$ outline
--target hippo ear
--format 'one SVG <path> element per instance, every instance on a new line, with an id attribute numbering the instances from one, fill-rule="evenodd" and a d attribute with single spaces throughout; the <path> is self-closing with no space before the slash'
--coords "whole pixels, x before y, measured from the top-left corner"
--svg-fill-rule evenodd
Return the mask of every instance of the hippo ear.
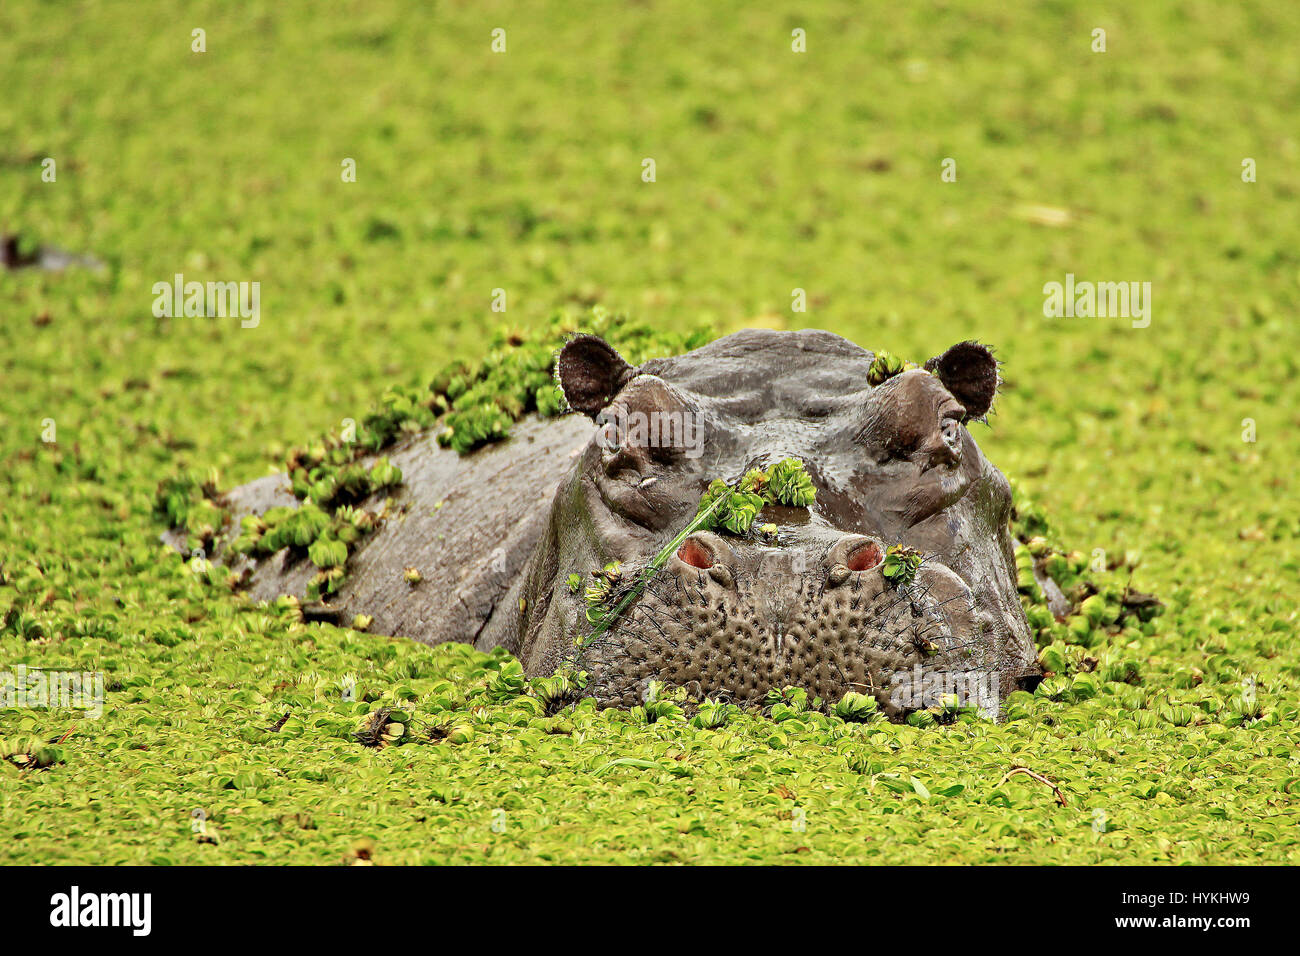
<path id="1" fill-rule="evenodd" d="M 944 386 L 967 410 L 967 419 L 984 420 L 992 405 L 1001 381 L 998 372 L 998 363 L 989 348 L 974 341 L 957 343 L 939 356 L 933 357 L 925 363 L 924 368 L 937 376 Z"/>
<path id="2" fill-rule="evenodd" d="M 558 355 L 555 365 L 557 380 L 570 407 L 594 418 L 608 405 L 623 387 L 635 374 L 635 370 L 604 340 L 592 334 L 579 334 L 568 341 Z"/>

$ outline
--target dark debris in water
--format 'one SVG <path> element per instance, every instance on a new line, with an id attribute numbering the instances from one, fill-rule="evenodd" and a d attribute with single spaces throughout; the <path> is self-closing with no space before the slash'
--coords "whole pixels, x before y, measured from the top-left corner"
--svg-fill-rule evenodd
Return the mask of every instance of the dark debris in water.
<path id="1" fill-rule="evenodd" d="M 75 267 L 99 270 L 105 265 L 94 257 L 72 253 L 56 247 L 43 245 L 28 237 L 13 233 L 0 234 L 0 267 L 11 270 L 31 268 L 57 272 Z"/>

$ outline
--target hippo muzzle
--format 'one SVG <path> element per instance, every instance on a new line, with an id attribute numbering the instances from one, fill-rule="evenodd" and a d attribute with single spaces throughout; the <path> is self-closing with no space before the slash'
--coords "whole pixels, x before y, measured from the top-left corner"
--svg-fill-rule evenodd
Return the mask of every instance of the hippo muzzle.
<path id="1" fill-rule="evenodd" d="M 852 534 L 767 547 L 732 542 L 704 531 L 689 537 L 631 611 L 580 656 L 592 679 L 588 691 L 602 705 L 632 706 L 644 702 L 651 680 L 685 688 L 692 696 L 744 701 L 761 700 L 771 688 L 798 687 L 832 702 L 850 690 L 876 695 L 886 716 L 901 717 L 913 710 L 938 705 L 946 695 L 955 694 L 967 704 L 994 715 L 1002 692 L 993 622 L 978 613 L 974 594 L 955 572 L 937 563 L 924 563 L 911 583 L 897 588 L 883 575 L 884 542 Z"/>

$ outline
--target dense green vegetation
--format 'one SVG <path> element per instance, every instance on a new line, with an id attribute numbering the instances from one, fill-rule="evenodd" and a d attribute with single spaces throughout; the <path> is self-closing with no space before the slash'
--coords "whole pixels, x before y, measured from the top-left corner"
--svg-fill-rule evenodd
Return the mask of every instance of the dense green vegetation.
<path id="1" fill-rule="evenodd" d="M 1290 3 L 1069 6 L 819 4 L 779 13 L 744 4 L 336 5 L 172 5 L 122 2 L 0 7 L 0 223 L 26 259 L 43 244 L 97 257 L 105 268 L 0 270 L 0 673 L 24 667 L 103 672 L 107 698 L 98 720 L 66 709 L 0 709 L 0 862 L 520 862 L 537 860 L 671 862 L 1297 862 L 1297 502 L 1300 248 L 1294 115 L 1300 64 Z M 411 412 L 399 400 L 457 362 L 480 363 L 499 324 L 522 342 L 561 309 L 580 325 L 596 303 L 666 331 L 819 326 L 916 362 L 968 337 L 997 345 L 1006 385 L 981 447 L 1020 487 L 1021 571 L 1037 560 L 1077 590 L 1077 614 L 1061 625 L 1032 610 L 1052 677 L 1001 726 L 943 713 L 929 727 L 885 725 L 854 699 L 817 713 L 795 692 L 753 715 L 713 706 L 690 716 L 669 698 L 632 713 L 558 709 L 565 686 L 525 681 L 513 660 L 304 622 L 292 601 L 255 607 L 160 543 L 159 482 L 202 538 L 206 493 L 284 467 L 292 449 L 356 423 L 390 437 Z M 261 319 L 154 317 L 152 286 L 186 279 L 261 282 Z M 1043 285 L 1078 280 L 1152 282 L 1152 318 L 1045 318 Z M 1118 599 L 1129 584 L 1166 601 L 1162 617 L 1126 619 Z M 471 400 L 461 421 L 472 445 L 500 424 Z M 515 399 L 540 405 L 534 366 Z M 294 484 L 328 479 L 299 456 Z M 390 478 L 347 472 L 333 490 Z M 506 29 L 506 53 L 492 53 L 492 29 Z M 1092 52 L 1094 28 L 1107 30 L 1107 52 Z"/>

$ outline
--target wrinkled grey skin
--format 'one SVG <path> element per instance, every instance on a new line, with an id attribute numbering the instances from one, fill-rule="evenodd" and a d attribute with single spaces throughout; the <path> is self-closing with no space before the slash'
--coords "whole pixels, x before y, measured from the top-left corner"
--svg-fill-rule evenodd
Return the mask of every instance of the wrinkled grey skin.
<path id="1" fill-rule="evenodd" d="M 651 679 L 688 688 L 693 694 L 750 703 L 791 684 L 832 702 L 851 690 L 874 694 L 887 714 L 897 719 L 951 692 L 995 716 L 1005 695 L 1037 677 L 1033 644 L 1016 592 L 1006 478 L 984 458 L 965 424 L 986 414 L 997 384 L 996 364 L 985 348 L 964 342 L 918 369 L 869 386 L 870 352 L 828 332 L 748 330 L 687 354 L 630 368 L 600 339 L 579 336 L 560 353 L 557 372 L 572 407 L 594 418 L 523 423 L 509 442 L 459 459 L 422 438 L 389 456 L 406 474 L 401 513 L 365 541 L 349 563 L 349 583 L 324 615 L 373 614 L 373 629 L 435 643 L 456 639 L 511 650 L 534 677 L 572 661 L 591 676 L 586 692 L 604 706 L 641 703 Z M 768 507 L 755 524 L 776 523 L 778 535 L 693 534 L 610 629 L 579 648 L 591 632 L 582 590 L 572 593 L 565 580 L 619 560 L 627 582 L 689 523 L 710 480 L 735 478 L 786 457 L 802 458 L 818 492 L 812 508 Z M 314 570 L 284 553 L 252 570 L 251 591 L 263 599 L 301 588 Z M 926 556 L 913 584 L 898 587 L 883 578 L 879 561 L 893 543 L 921 549 Z M 230 505 L 243 514 L 281 502 L 268 479 L 233 492 Z M 647 440 L 637 412 L 654 421 L 696 425 Z M 419 567 L 425 580 L 413 588 L 401 577 L 405 566 Z"/>

